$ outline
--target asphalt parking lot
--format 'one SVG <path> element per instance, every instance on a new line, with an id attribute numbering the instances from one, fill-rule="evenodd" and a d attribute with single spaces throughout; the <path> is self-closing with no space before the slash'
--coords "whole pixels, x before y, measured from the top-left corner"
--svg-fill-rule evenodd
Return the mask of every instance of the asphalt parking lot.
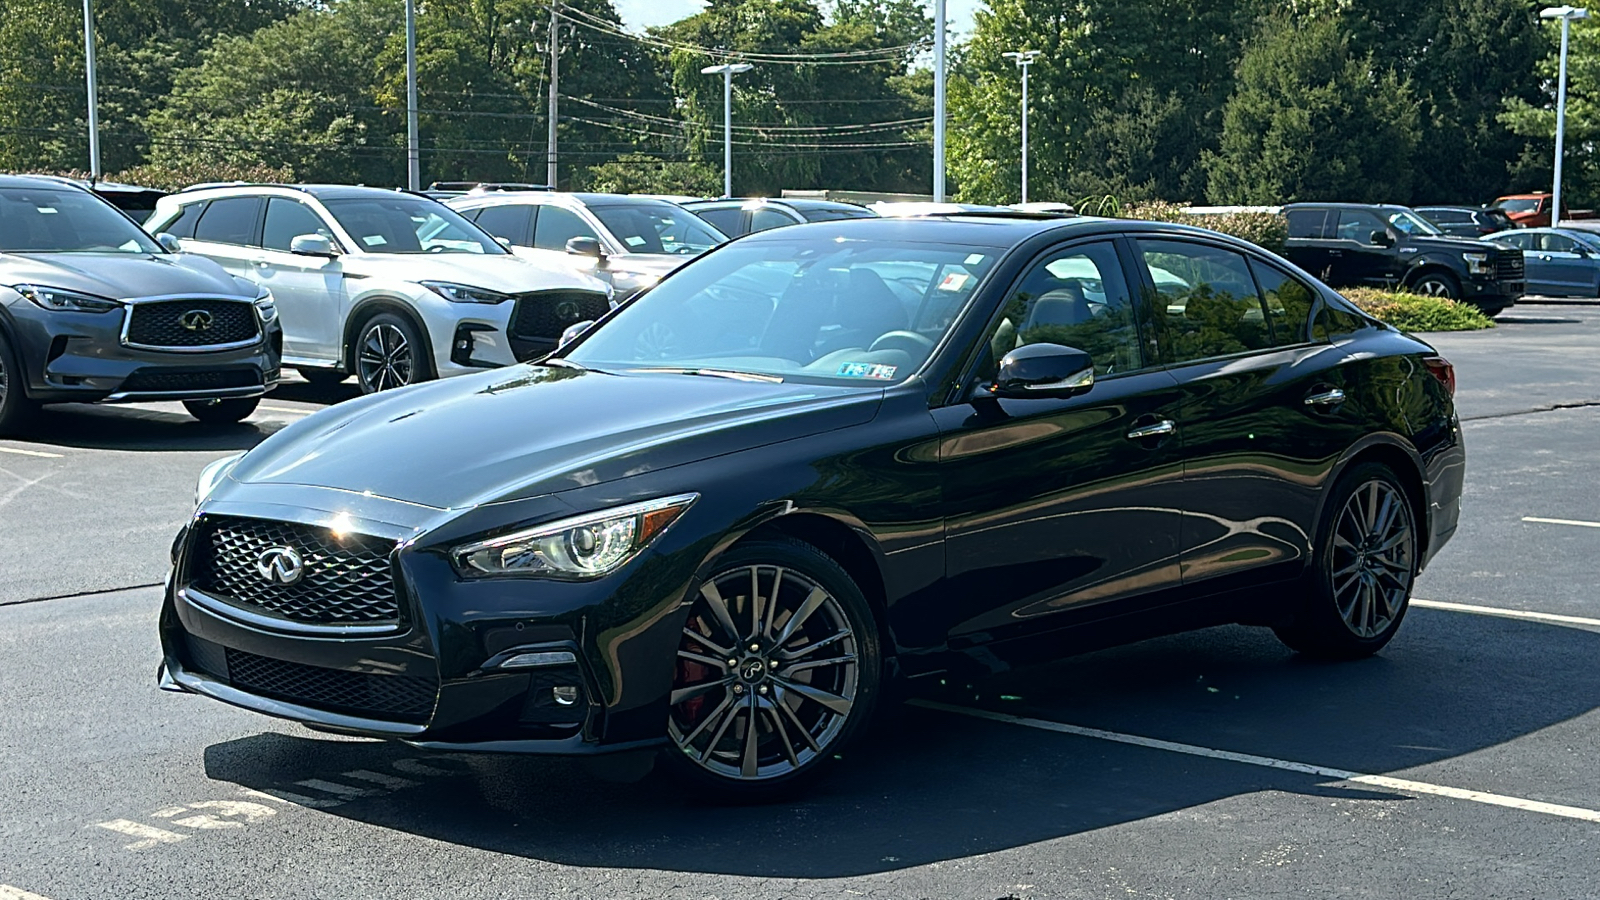
<path id="1" fill-rule="evenodd" d="M 157 692 L 155 623 L 168 546 L 190 503 L 199 468 L 343 396 L 289 384 L 239 427 L 201 427 L 174 405 L 50 410 L 35 438 L 0 445 L 0 900 L 161 897 L 1023 898 L 1352 896 L 1573 898 L 1600 896 L 1600 598 L 1595 591 L 1600 509 L 1600 306 L 1523 304 L 1492 331 L 1431 338 L 1456 367 L 1469 459 L 1462 529 L 1418 582 L 1415 605 L 1396 641 L 1374 660 L 1329 666 L 1296 659 L 1265 630 L 1230 627 L 1165 638 L 999 677 L 903 710 L 816 792 L 797 802 L 735 809 L 694 803 L 657 776 L 635 784 L 606 782 L 569 760 L 433 756 L 390 743 L 332 738 L 205 700 Z"/>

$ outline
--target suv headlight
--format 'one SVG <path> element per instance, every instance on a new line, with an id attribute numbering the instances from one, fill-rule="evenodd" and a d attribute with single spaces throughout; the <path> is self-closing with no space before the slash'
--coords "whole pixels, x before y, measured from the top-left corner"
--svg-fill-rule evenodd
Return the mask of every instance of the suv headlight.
<path id="1" fill-rule="evenodd" d="M 496 304 L 512 299 L 511 295 L 480 288 L 448 282 L 424 281 L 419 283 L 448 301 L 459 303 Z"/>
<path id="2" fill-rule="evenodd" d="M 40 307 L 54 311 L 76 311 L 98 313 L 107 312 L 118 308 L 122 305 L 117 301 L 69 290 L 30 284 L 13 285 L 14 290 Z"/>
<path id="3" fill-rule="evenodd" d="M 244 455 L 240 453 L 218 459 L 206 465 L 202 470 L 199 477 L 196 490 L 195 507 L 200 505 Z"/>
<path id="4" fill-rule="evenodd" d="M 1489 254 L 1484 252 L 1468 252 L 1461 255 L 1466 263 L 1468 273 L 1472 275 L 1493 275 L 1493 267 L 1489 261 Z"/>
<path id="5" fill-rule="evenodd" d="M 450 554 L 459 573 L 466 577 L 503 576 L 536 576 L 572 580 L 596 579 L 621 567 L 652 542 L 698 499 L 698 494 L 690 493 L 624 506 L 549 523 L 492 539 L 456 547 Z"/>
<path id="6" fill-rule="evenodd" d="M 274 299 L 269 291 L 263 288 L 255 301 L 255 306 L 262 323 L 267 324 L 275 320 L 278 316 Z"/>

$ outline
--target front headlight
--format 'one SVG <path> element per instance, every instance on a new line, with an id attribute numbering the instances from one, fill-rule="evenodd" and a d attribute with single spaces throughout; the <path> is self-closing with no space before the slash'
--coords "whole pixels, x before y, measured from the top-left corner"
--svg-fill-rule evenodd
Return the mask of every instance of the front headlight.
<path id="1" fill-rule="evenodd" d="M 255 301 L 255 306 L 262 323 L 267 324 L 275 320 L 278 316 L 274 299 L 269 291 L 263 288 Z"/>
<path id="2" fill-rule="evenodd" d="M 1489 254 L 1481 252 L 1463 253 L 1462 257 L 1467 265 L 1468 273 L 1474 275 L 1488 275 L 1493 274 L 1493 269 L 1489 262 Z"/>
<path id="3" fill-rule="evenodd" d="M 199 477 L 196 490 L 195 506 L 198 507 L 209 495 L 239 460 L 244 456 L 243 452 L 218 459 L 206 465 L 202 470 Z"/>
<path id="4" fill-rule="evenodd" d="M 699 494 L 689 493 L 625 506 L 557 521 L 493 539 L 472 543 L 455 548 L 451 555 L 458 572 L 467 577 L 502 576 L 535 576 L 577 580 L 596 578 L 616 570 L 637 555 L 697 500 Z"/>
<path id="5" fill-rule="evenodd" d="M 476 287 L 446 282 L 424 281 L 419 283 L 448 301 L 459 303 L 496 304 L 512 299 L 511 295 Z"/>
<path id="6" fill-rule="evenodd" d="M 121 304 L 116 301 L 74 291 L 31 284 L 13 285 L 14 290 L 40 307 L 54 311 L 73 311 L 101 313 L 119 308 Z"/>

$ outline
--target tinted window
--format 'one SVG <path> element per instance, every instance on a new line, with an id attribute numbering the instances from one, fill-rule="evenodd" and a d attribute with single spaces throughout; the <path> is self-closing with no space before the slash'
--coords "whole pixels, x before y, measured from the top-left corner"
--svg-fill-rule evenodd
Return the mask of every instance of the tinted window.
<path id="1" fill-rule="evenodd" d="M 1324 210 L 1315 210 L 1303 209 L 1289 211 L 1287 215 L 1288 231 L 1288 236 L 1296 238 L 1321 238 L 1325 237 L 1324 224 L 1329 214 Z"/>
<path id="2" fill-rule="evenodd" d="M 740 228 L 741 209 L 737 207 L 727 207 L 712 209 L 699 209 L 694 212 L 725 234 L 735 236 L 745 233 Z"/>
<path id="3" fill-rule="evenodd" d="M 726 236 L 715 230 L 709 223 L 686 210 L 669 203 L 657 202 L 634 205 L 608 205 L 591 207 L 591 211 L 621 244 L 631 253 L 675 255 L 697 255 L 725 241 Z"/>
<path id="4" fill-rule="evenodd" d="M 509 252 L 453 210 L 432 199 L 397 193 L 391 196 L 329 200 L 323 204 L 339 224 L 357 243 L 359 249 L 373 253 L 460 253 L 501 255 Z"/>
<path id="5" fill-rule="evenodd" d="M 299 202 L 282 198 L 269 198 L 264 224 L 262 247 L 285 252 L 290 251 L 293 238 L 303 235 L 316 234 L 331 238 L 331 232 L 314 212 Z"/>
<path id="6" fill-rule="evenodd" d="M 532 206 L 519 204 L 485 207 L 477 214 L 474 220 L 477 226 L 496 238 L 504 238 L 517 246 L 530 246 L 532 239 L 531 234 Z"/>
<path id="7" fill-rule="evenodd" d="M 1502 242 L 1522 250 L 1527 250 L 1531 249 L 1533 235 L 1522 233 L 1516 234 L 1502 235 L 1493 239 L 1498 242 Z"/>
<path id="8" fill-rule="evenodd" d="M 1427 218 L 1437 224 L 1464 224 L 1473 222 L 1472 214 L 1464 211 L 1441 209 L 1429 209 L 1419 211 Z"/>
<path id="9" fill-rule="evenodd" d="M 168 233 L 180 238 L 192 238 L 198 221 L 207 204 L 203 202 L 189 204 L 181 207 L 179 215 L 165 226 L 155 230 Z"/>
<path id="10" fill-rule="evenodd" d="M 1012 350 L 1028 344 L 1049 343 L 1080 349 L 1093 357 L 1097 376 L 1139 369 L 1142 364 L 1139 338 L 1132 302 L 1114 246 L 1105 242 L 1078 246 L 1055 252 L 1032 268 L 1011 292 L 988 339 L 988 356 L 980 363 L 979 376 L 987 381 L 995 376 L 999 360 Z"/>
<path id="11" fill-rule="evenodd" d="M 1496 202 L 1493 206 L 1508 212 L 1534 212 L 1539 209 L 1541 202 L 1540 198 L 1507 198 Z"/>
<path id="12" fill-rule="evenodd" d="M 1316 293 L 1311 287 L 1275 267 L 1250 259 L 1250 267 L 1255 276 L 1269 320 L 1273 341 L 1276 345 L 1285 346 L 1306 342 L 1311 330 L 1311 315 Z"/>
<path id="13" fill-rule="evenodd" d="M 1577 246 L 1576 242 L 1562 235 L 1551 233 L 1543 233 L 1538 236 L 1538 250 L 1546 252 L 1552 252 L 1569 253 L 1576 252 Z"/>
<path id="14" fill-rule="evenodd" d="M 1273 345 L 1272 336 L 1245 256 L 1230 250 L 1185 242 L 1143 239 L 1136 242 L 1156 288 L 1158 312 L 1164 312 L 1165 336 L 1175 363 L 1264 349 Z"/>
<path id="15" fill-rule="evenodd" d="M 587 237 L 599 239 L 597 233 L 577 214 L 567 209 L 552 205 L 542 206 L 536 221 L 532 245 L 536 248 L 563 251 L 568 240 L 577 237 Z"/>
<path id="16" fill-rule="evenodd" d="M 259 199 L 252 197 L 240 197 L 215 200 L 210 203 L 196 224 L 194 236 L 197 240 L 217 243 L 247 246 L 253 244 L 260 205 Z"/>
<path id="17" fill-rule="evenodd" d="M 801 215 L 809 222 L 818 222 L 848 219 L 874 217 L 874 213 L 864 208 L 836 207 L 823 207 L 825 208 L 804 209 L 800 210 Z"/>
<path id="18" fill-rule="evenodd" d="M 1371 212 L 1364 210 L 1346 210 L 1339 210 L 1335 235 L 1336 239 L 1354 241 L 1364 244 L 1370 244 L 1372 233 L 1387 231 L 1385 223 Z"/>
<path id="19" fill-rule="evenodd" d="M 1315 339 L 1326 341 L 1362 330 L 1369 327 L 1369 322 L 1361 316 L 1333 303 L 1324 303 L 1318 315 L 1315 328 Z"/>
<path id="20" fill-rule="evenodd" d="M 751 211 L 751 231 L 756 232 L 796 224 L 788 215 L 776 210 L 765 208 L 759 208 Z"/>
<path id="21" fill-rule="evenodd" d="M 72 188 L 0 188 L 0 252 L 100 252 L 161 253 L 161 249 L 146 233 L 108 203 L 90 193 Z"/>

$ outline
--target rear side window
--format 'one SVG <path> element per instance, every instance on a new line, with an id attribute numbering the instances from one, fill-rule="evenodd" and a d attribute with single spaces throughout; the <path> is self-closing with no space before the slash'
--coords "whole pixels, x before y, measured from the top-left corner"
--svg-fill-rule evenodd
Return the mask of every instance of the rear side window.
<path id="1" fill-rule="evenodd" d="M 258 198 L 249 197 L 216 200 L 211 202 L 195 224 L 194 235 L 195 240 L 243 246 L 251 245 L 254 240 L 260 202 Z"/>
<path id="2" fill-rule="evenodd" d="M 1251 258 L 1250 266 L 1259 287 L 1269 323 L 1274 345 L 1288 346 L 1308 342 L 1311 331 L 1311 314 L 1316 294 L 1310 286 L 1272 266 Z"/>
<path id="3" fill-rule="evenodd" d="M 267 249 L 289 252 L 293 239 L 298 236 L 316 234 L 331 238 L 331 232 L 316 214 L 304 205 L 292 200 L 281 198 L 270 198 L 264 222 L 262 246 Z"/>
<path id="4" fill-rule="evenodd" d="M 771 209 L 762 208 L 751 211 L 751 229 L 752 233 L 796 224 L 793 219 L 781 212 Z"/>
<path id="5" fill-rule="evenodd" d="M 740 228 L 740 217 L 743 211 L 736 207 L 711 209 L 693 210 L 696 215 L 709 222 L 720 231 L 731 236 L 738 236 L 743 233 Z"/>
<path id="6" fill-rule="evenodd" d="M 1324 303 L 1317 317 L 1314 330 L 1315 339 L 1319 341 L 1328 341 L 1363 330 L 1369 326 L 1367 320 L 1358 315 L 1331 303 Z"/>
<path id="7" fill-rule="evenodd" d="M 516 246 L 530 246 L 532 242 L 532 206 L 520 204 L 486 207 L 477 213 L 474 223 L 494 237 L 503 238 Z"/>
<path id="8" fill-rule="evenodd" d="M 1322 238 L 1326 237 L 1325 224 L 1328 214 L 1327 210 L 1290 210 L 1287 215 L 1288 229 L 1288 236 L 1292 238 Z"/>
<path id="9" fill-rule="evenodd" d="M 1163 331 L 1174 362 L 1185 362 L 1266 349 L 1274 345 L 1272 334 L 1246 258 L 1237 252 L 1207 245 L 1178 241 L 1140 239 L 1136 243 L 1156 289 L 1159 318 L 1165 322 Z"/>
<path id="10" fill-rule="evenodd" d="M 1423 213 L 1425 217 L 1438 224 L 1467 224 L 1473 221 L 1472 215 L 1464 211 L 1433 209 Z"/>

